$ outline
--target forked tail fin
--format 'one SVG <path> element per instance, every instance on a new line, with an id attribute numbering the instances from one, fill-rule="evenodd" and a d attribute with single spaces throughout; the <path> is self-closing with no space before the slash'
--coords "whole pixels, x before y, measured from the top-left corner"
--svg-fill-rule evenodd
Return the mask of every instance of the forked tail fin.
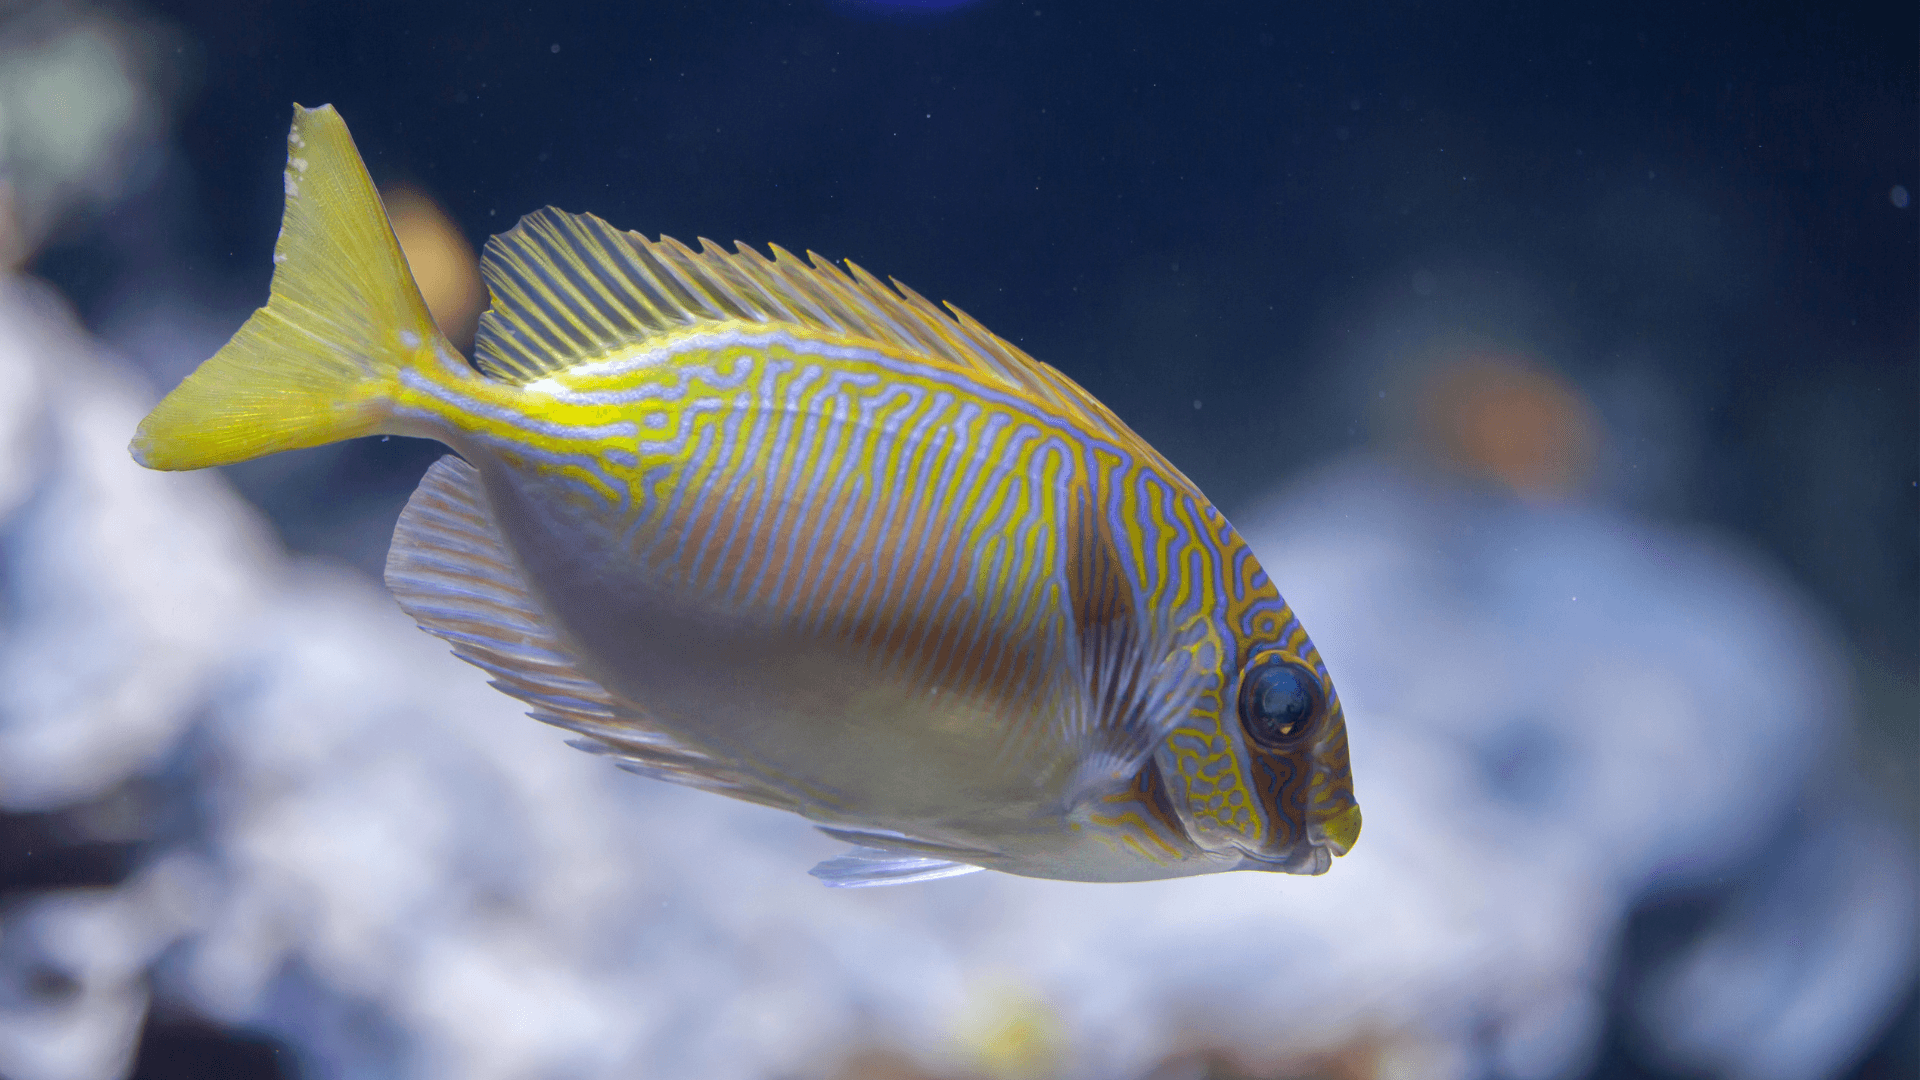
<path id="1" fill-rule="evenodd" d="M 243 461 L 282 450 L 309 447 L 380 432 L 387 415 L 388 390 L 399 370 L 435 346 L 446 350 L 389 225 L 379 197 L 342 119 L 330 105 L 308 110 L 296 104 L 285 177 L 286 202 L 268 305 L 256 311 L 228 343 L 169 394 L 140 425 L 129 449 L 137 462 L 152 469 L 182 470 Z"/>

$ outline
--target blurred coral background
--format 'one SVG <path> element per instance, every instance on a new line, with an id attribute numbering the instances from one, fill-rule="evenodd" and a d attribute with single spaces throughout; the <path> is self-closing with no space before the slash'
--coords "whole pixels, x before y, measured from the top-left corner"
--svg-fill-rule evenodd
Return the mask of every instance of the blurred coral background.
<path id="1" fill-rule="evenodd" d="M 1915 827 L 1920 801 L 1920 148 L 1914 9 L 1679 5 L 1191 5 L 875 0 L 607 5 L 18 3 L 0 10 L 0 1079 L 699 1078 L 717 1080 L 1347 1080 L 1509 1078 L 1812 1080 L 1919 1076 Z M 1243 531 L 1316 638 L 1343 692 L 1367 834 L 1323 879 L 1246 874 L 1113 887 L 981 875 L 891 890 L 826 891 L 804 871 L 839 847 L 791 816 L 632 778 L 572 750 L 405 620 L 378 583 L 391 525 L 437 445 L 374 439 L 193 475 L 143 473 L 123 450 L 139 416 L 265 299 L 291 102 L 342 109 L 438 320 L 466 348 L 483 301 L 477 245 L 548 202 L 649 233 L 818 249 L 949 300 L 1083 383 L 1204 487 Z"/>

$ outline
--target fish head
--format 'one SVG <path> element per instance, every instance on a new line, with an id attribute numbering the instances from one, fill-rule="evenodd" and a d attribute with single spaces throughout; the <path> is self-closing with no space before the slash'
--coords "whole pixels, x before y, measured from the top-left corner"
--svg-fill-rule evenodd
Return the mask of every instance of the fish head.
<path id="1" fill-rule="evenodd" d="M 1312 643 L 1301 640 L 1297 646 L 1253 648 L 1235 676 L 1230 723 L 1246 756 L 1254 808 L 1265 826 L 1255 844 L 1241 844 L 1246 860 L 1242 868 L 1313 874 L 1325 873 L 1333 857 L 1347 854 L 1357 840 L 1362 819 L 1353 790 L 1344 715 L 1338 695 Z"/>
<path id="2" fill-rule="evenodd" d="M 1318 653 L 1290 617 L 1286 641 L 1253 641 L 1237 649 L 1240 659 L 1218 674 L 1219 694 L 1202 694 L 1188 719 L 1168 742 L 1172 769 L 1162 768 L 1174 781 L 1177 809 L 1191 839 L 1228 868 L 1306 874 L 1326 873 L 1334 857 L 1348 853 L 1358 838 L 1362 818 L 1354 795 L 1342 706 Z"/>

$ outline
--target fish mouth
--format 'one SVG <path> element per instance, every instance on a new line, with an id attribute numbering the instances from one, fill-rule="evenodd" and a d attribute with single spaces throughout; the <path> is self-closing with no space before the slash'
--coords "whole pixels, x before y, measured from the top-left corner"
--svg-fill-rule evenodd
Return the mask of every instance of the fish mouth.
<path id="1" fill-rule="evenodd" d="M 1349 803 L 1343 810 L 1312 822 L 1309 827 L 1309 836 L 1316 845 L 1331 849 L 1333 856 L 1343 856 L 1351 851 L 1361 831 L 1362 817 L 1358 803 Z"/>
<path id="2" fill-rule="evenodd" d="M 1313 821 L 1308 825 L 1306 841 L 1279 857 L 1240 848 L 1242 869 L 1315 876 L 1327 873 L 1335 857 L 1344 856 L 1352 849 L 1361 829 L 1361 813 L 1357 804 L 1350 803 L 1343 809 Z"/>
<path id="3" fill-rule="evenodd" d="M 1335 852 L 1327 844 L 1310 844 L 1302 846 L 1283 858 L 1275 859 L 1244 852 L 1240 869 L 1313 876 L 1324 874 L 1330 869 Z"/>

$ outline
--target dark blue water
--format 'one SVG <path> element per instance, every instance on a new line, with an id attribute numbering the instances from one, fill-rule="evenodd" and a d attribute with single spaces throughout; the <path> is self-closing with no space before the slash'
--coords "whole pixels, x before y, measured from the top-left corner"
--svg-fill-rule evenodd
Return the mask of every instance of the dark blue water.
<path id="1" fill-rule="evenodd" d="M 1233 513 L 1276 481 L 1384 437 L 1379 401 L 1400 389 L 1390 337 L 1452 322 L 1522 348 L 1589 401 L 1604 431 L 1589 497 L 1659 520 L 1725 529 L 1784 566 L 1837 622 L 1862 686 L 1859 726 L 1888 786 L 1911 785 L 1920 618 L 1920 351 L 1915 9 L 1898 4 L 1831 10 L 1727 4 L 1219 4 L 803 0 L 789 3 L 553 4 L 154 4 L 182 34 L 178 135 L 145 191 L 65 231 L 34 265 L 103 329 L 132 297 L 172 290 L 238 316 L 265 296 L 290 103 L 337 105 L 378 181 L 415 184 L 440 202 L 475 243 L 547 203 L 646 232 L 818 250 L 950 301 L 1087 386 Z M 393 518 L 436 448 L 398 439 L 311 452 L 233 474 L 298 548 L 377 568 Z M 154 1021 L 136 1076 L 291 1076 L 267 1046 L 188 1016 Z M 1650 899 L 1625 940 L 1619 992 L 1722 902 L 1719 896 Z M 1915 1076 L 1912 1001 L 1854 1075 Z M 1612 1026 L 1596 1078 L 1656 1077 L 1623 1021 Z M 21 890 L 90 873 L 35 864 L 4 883 Z M 1517 788 L 1536 782 L 1536 746 L 1503 750 Z"/>

